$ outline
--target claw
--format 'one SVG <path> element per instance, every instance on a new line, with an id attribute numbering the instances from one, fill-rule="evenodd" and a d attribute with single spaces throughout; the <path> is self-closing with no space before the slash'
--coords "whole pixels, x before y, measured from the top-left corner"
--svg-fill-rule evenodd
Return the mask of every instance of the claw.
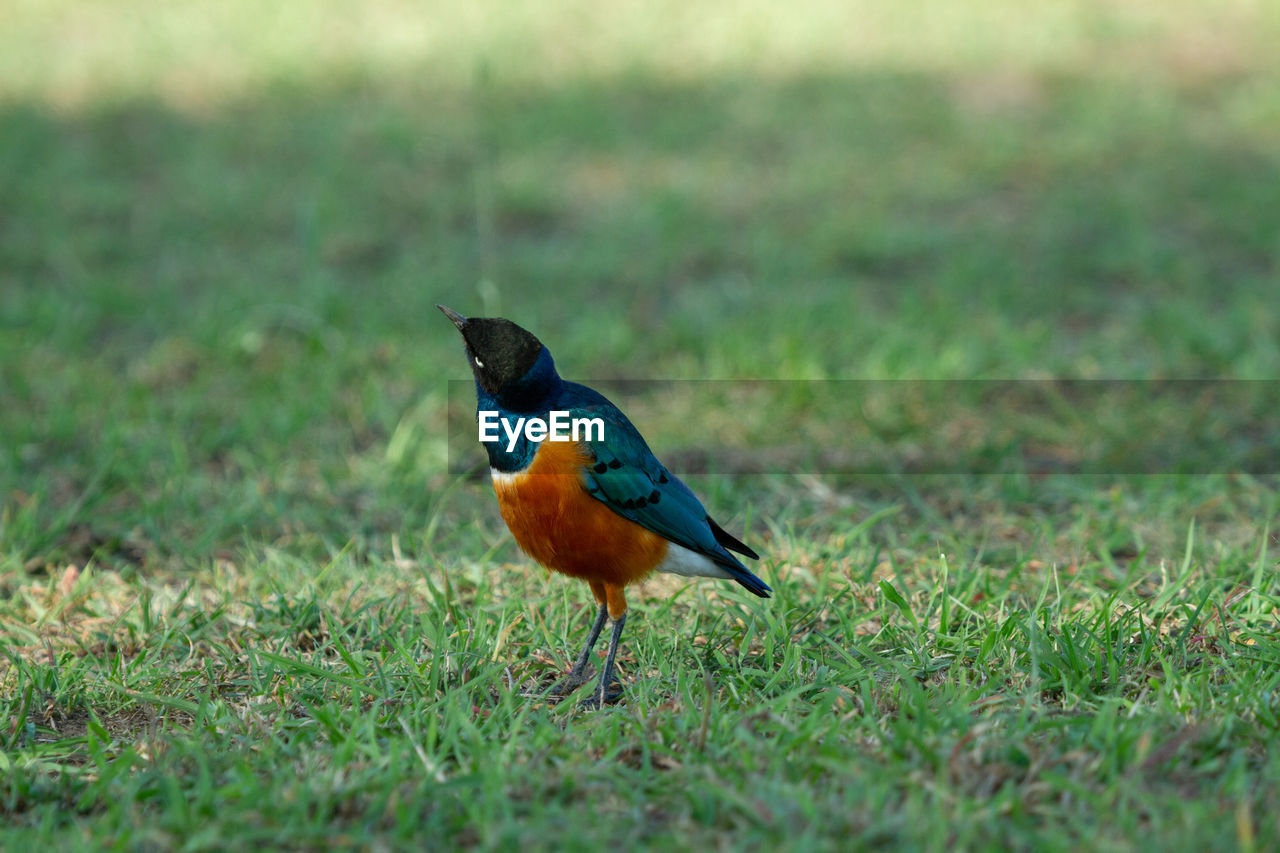
<path id="1" fill-rule="evenodd" d="M 608 688 L 602 691 L 598 689 L 579 703 L 580 707 L 586 710 L 597 710 L 605 705 L 617 704 L 623 698 L 623 691 L 621 686 L 616 680 L 609 684 Z"/>
<path id="2" fill-rule="evenodd" d="M 558 681 L 545 691 L 544 695 L 551 698 L 564 698 L 578 690 L 581 686 L 589 681 L 592 674 L 589 668 L 581 672 L 571 672 Z"/>

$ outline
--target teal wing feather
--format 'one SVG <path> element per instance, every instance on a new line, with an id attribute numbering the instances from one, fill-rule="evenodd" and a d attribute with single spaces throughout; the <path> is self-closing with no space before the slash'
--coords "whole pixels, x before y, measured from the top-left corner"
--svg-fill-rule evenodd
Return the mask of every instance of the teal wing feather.
<path id="1" fill-rule="evenodd" d="M 747 589 L 757 595 L 767 597 L 771 589 L 750 571 L 730 552 L 730 548 L 752 558 L 759 558 L 755 552 L 727 533 L 714 522 L 694 493 L 658 460 L 637 430 L 620 410 L 601 395 L 585 387 L 566 383 L 572 396 L 567 407 L 573 417 L 600 418 L 604 424 L 604 439 L 584 442 L 593 456 L 583 475 L 583 485 L 589 495 L 603 502 L 618 514 L 689 550 L 711 559 Z"/>

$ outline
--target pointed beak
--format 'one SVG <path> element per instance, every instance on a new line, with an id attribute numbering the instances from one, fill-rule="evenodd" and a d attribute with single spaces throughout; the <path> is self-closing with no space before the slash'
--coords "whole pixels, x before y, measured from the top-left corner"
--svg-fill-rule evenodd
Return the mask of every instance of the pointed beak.
<path id="1" fill-rule="evenodd" d="M 443 305 L 437 303 L 436 307 L 454 324 L 457 329 L 461 332 L 467 322 L 467 318 L 462 315 Z"/>

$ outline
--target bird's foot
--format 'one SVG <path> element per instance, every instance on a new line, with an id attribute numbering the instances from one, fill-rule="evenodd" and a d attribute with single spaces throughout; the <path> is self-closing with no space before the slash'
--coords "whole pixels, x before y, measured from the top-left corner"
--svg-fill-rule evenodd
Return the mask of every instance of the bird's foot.
<path id="1" fill-rule="evenodd" d="M 589 680 L 592 674 L 588 669 L 581 672 L 571 671 L 563 678 L 548 688 L 544 695 L 548 697 L 560 699 L 569 696 Z"/>
<path id="2" fill-rule="evenodd" d="M 585 698 L 580 702 L 580 707 L 587 710 L 595 710 L 605 705 L 617 704 L 622 698 L 623 692 L 621 685 L 617 680 L 612 680 L 606 688 L 602 691 L 599 685 Z"/>

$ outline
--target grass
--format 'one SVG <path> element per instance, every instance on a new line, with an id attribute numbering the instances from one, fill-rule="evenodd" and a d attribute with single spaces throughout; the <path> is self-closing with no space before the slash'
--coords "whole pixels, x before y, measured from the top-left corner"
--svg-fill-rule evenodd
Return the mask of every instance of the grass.
<path id="1" fill-rule="evenodd" d="M 1280 503 L 1273 379 L 1280 368 L 1277 315 L 1280 113 L 1273 45 L 1280 21 L 1263 3 L 1055 3 L 1033 11 L 970 0 L 921 17 L 884 4 L 812 4 L 801 14 L 630 9 L 564 2 L 495 13 L 489 4 L 421 12 L 376 3 L 354 24 L 342 4 L 284 4 L 276 28 L 237 4 L 22 3 L 0 37 L 0 762 L 0 848 L 452 847 L 574 849 L 616 845 L 741 848 L 1267 849 L 1278 835 Z M 765 603 L 720 585 L 656 578 L 636 589 L 621 660 L 627 701 L 597 714 L 526 699 L 568 667 L 591 618 L 587 590 L 528 564 L 503 528 L 491 494 L 466 472 L 480 450 L 449 439 L 449 382 L 466 376 L 455 334 L 432 304 L 511 317 L 540 334 L 573 379 L 677 379 L 628 396 L 626 408 L 725 524 L 764 554 L 758 572 L 777 592 Z M 1131 381 L 1031 400 L 1049 377 Z M 1203 379 L 1189 399 L 1145 380 Z"/>

